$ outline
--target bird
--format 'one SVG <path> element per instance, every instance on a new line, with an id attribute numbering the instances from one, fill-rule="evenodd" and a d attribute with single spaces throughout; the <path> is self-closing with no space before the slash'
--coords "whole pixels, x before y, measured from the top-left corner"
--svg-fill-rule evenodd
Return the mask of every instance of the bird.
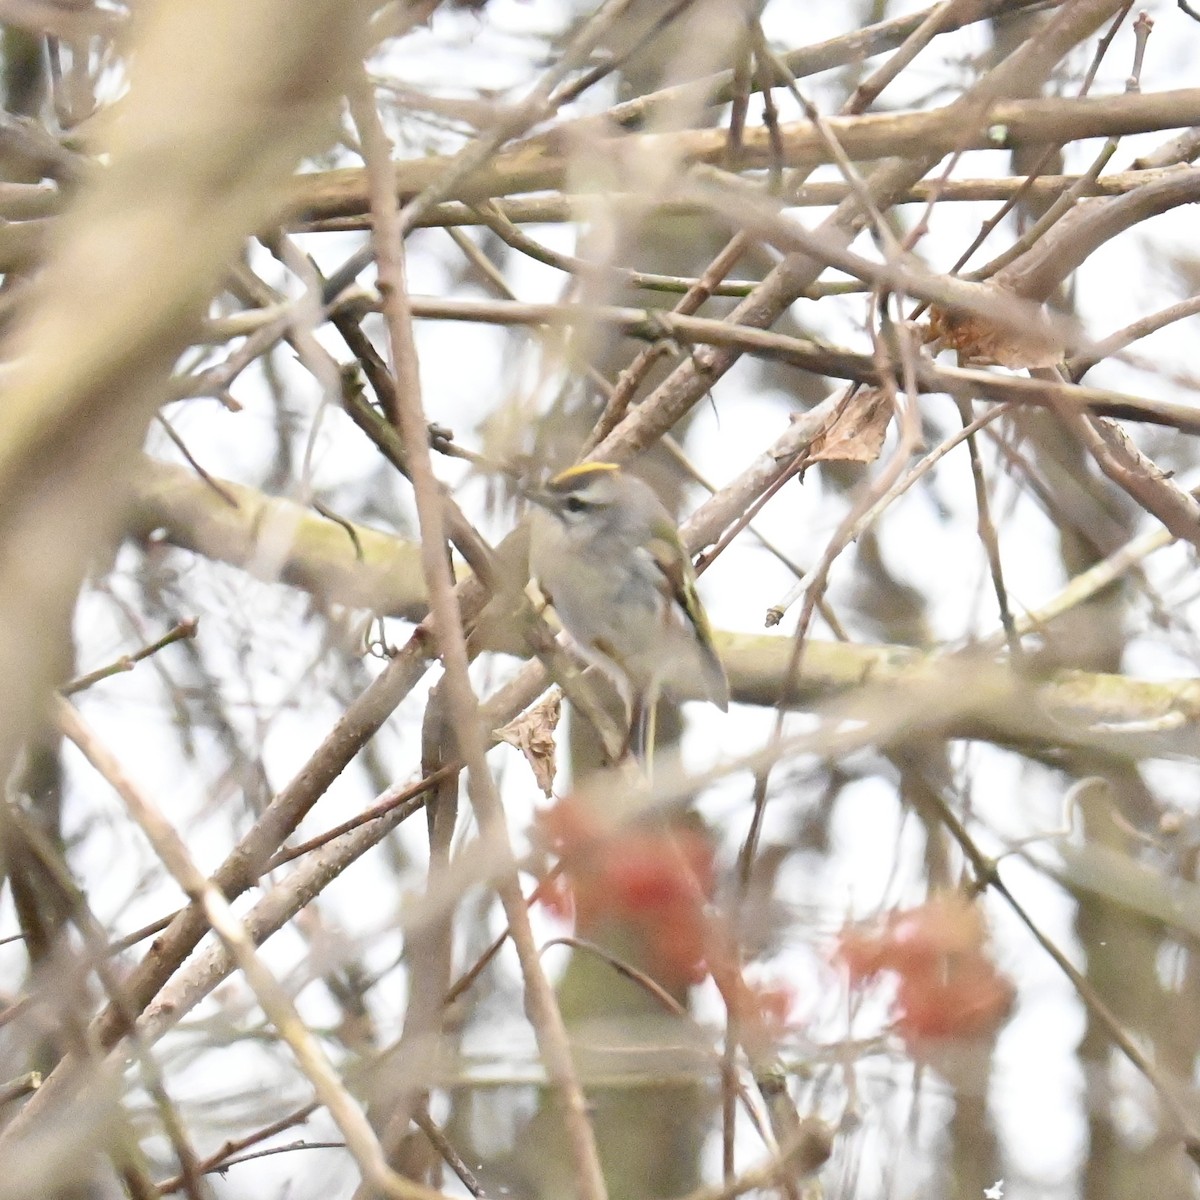
<path id="1" fill-rule="evenodd" d="M 680 699 L 707 699 L 726 712 L 729 701 L 729 682 L 714 645 L 710 625 L 697 593 L 695 572 L 670 513 L 649 484 L 610 462 L 588 461 L 559 472 L 540 487 L 526 488 L 525 495 L 535 506 L 531 519 L 530 568 L 532 576 L 584 657 L 613 679 L 625 699 L 630 720 L 630 745 L 640 724 L 642 735 L 661 691 Z"/>

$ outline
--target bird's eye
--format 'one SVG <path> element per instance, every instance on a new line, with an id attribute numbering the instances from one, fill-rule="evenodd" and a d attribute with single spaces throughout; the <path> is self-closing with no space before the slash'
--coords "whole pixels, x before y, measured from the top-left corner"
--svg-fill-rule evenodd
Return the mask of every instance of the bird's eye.
<path id="1" fill-rule="evenodd" d="M 588 503 L 578 496 L 568 496 L 564 502 L 564 507 L 568 512 L 575 513 L 579 513 L 585 510 Z"/>

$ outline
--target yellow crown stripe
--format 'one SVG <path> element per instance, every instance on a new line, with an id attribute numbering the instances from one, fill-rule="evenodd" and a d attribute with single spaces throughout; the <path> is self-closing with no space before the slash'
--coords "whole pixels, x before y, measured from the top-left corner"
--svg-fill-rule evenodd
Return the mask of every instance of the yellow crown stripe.
<path id="1" fill-rule="evenodd" d="M 619 465 L 614 463 L 592 461 L 579 464 L 566 469 L 553 477 L 549 482 L 548 487 L 557 490 L 566 490 L 577 486 L 588 479 L 619 471 Z"/>

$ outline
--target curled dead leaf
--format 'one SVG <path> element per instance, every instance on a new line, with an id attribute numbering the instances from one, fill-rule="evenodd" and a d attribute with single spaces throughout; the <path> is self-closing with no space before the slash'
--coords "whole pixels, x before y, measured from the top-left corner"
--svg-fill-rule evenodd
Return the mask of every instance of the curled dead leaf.
<path id="1" fill-rule="evenodd" d="M 879 388 L 864 387 L 859 389 L 839 411 L 827 429 L 812 445 L 809 452 L 809 461 L 844 461 L 870 463 L 878 459 L 893 411 L 891 396 Z"/>
<path id="2" fill-rule="evenodd" d="M 555 688 L 546 698 L 494 733 L 495 738 L 519 749 L 532 768 L 537 783 L 547 798 L 552 796 L 552 786 L 556 771 L 556 750 L 555 733 L 561 714 L 561 693 Z"/>
<path id="3" fill-rule="evenodd" d="M 1025 315 L 1025 319 L 992 319 L 979 313 L 932 305 L 925 341 L 940 341 L 944 347 L 957 351 L 960 366 L 998 365 L 1012 369 L 1030 369 L 1054 366 L 1063 359 L 1066 348 L 1062 331 L 1044 308 Z M 1010 297 L 996 289 L 997 300 L 1003 301 Z"/>

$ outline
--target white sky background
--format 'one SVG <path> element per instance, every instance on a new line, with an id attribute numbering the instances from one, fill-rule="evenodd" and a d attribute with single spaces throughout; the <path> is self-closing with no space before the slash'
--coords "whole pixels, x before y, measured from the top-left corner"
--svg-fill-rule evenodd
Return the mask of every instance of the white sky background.
<path id="1" fill-rule="evenodd" d="M 261 749 L 273 789 L 286 784 L 340 714 L 322 683 L 319 642 L 294 644 L 307 599 L 175 551 L 167 559 L 186 590 L 202 585 L 201 651 L 244 715 L 242 737 Z M 1084 1025 L 1070 986 L 1005 911 L 992 903 L 998 960 L 1020 986 L 1020 1008 L 999 1039 L 991 1098 L 1010 1164 L 1007 1197 L 1072 1196 L 1083 1132 L 1074 1048 Z M 805 916 L 769 973 L 796 981 L 802 1012 L 823 1038 L 840 1035 L 834 977 L 816 952 L 844 914 L 864 915 L 921 898 L 917 838 L 886 785 L 871 777 L 847 792 L 840 805 L 828 857 L 794 857 L 780 880 L 781 896 Z M 965 455 L 958 451 L 883 518 L 883 541 L 892 569 L 933 596 L 930 614 L 938 638 L 950 641 L 991 633 L 997 625 Z M 195 759 L 181 760 L 153 668 L 145 665 L 80 697 L 88 720 L 187 835 L 201 867 L 214 867 L 229 846 L 228 796 L 214 794 L 213 765 L 223 758 L 200 725 Z M 568 11 L 554 0 L 492 0 L 479 16 L 440 11 L 431 29 L 403 41 L 380 68 L 417 88 L 441 89 L 449 77 L 479 88 L 524 89 L 544 38 L 562 29 Z M 477 447 L 480 419 L 534 377 L 538 355 L 528 337 L 481 325 L 422 323 L 417 333 L 427 416 Z M 1185 294 L 1161 264 L 1194 246 L 1195 214 L 1184 209 L 1143 225 L 1094 256 L 1077 278 L 1078 309 L 1089 333 L 1099 337 Z M 151 862 L 104 787 L 73 762 L 72 833 L 83 833 L 72 858 L 102 919 L 131 930 L 182 900 L 167 887 L 140 888 Z M 736 371 L 716 385 L 689 428 L 687 448 L 696 466 L 720 486 L 783 431 L 790 408 L 781 396 L 748 393 L 753 372 Z M 198 460 L 216 474 L 257 485 L 268 470 L 275 431 L 271 403 L 253 369 L 233 389 L 246 410 L 230 415 L 211 400 L 176 406 L 172 419 Z M 1060 823 L 1060 781 L 1013 758 L 974 748 L 971 778 L 983 849 Z M 321 913 L 359 943 L 373 969 L 394 965 L 398 952 L 395 867 L 378 849 L 322 898 Z M 1176 547 L 1154 556 L 1147 571 L 1179 619 L 1170 633 L 1146 623 L 1131 642 L 1126 670 L 1155 678 L 1199 674 L 1194 634 L 1198 609 L 1190 555 Z M 702 592 L 717 627 L 754 632 L 791 581 L 785 570 L 743 535 L 702 579 Z M 289 1080 L 288 1101 L 303 1102 L 308 1092 L 276 1050 L 248 1051 L 245 1043 L 174 1071 L 196 1036 L 181 1034 L 160 1045 L 178 1100 L 238 1094 L 277 1075 Z M 1000 536 L 1014 606 L 1035 608 L 1063 584 L 1052 524 L 1029 499 L 1019 495 Z M 818 467 L 768 505 L 757 523 L 793 558 L 813 564 L 848 503 L 827 491 Z M 1161 374 L 1103 363 L 1087 382 L 1188 403 L 1193 389 L 1168 377 L 1193 371 L 1195 319 L 1172 326 L 1135 347 Z M 338 411 L 327 411 L 317 440 L 315 487 L 335 507 L 379 467 L 376 453 Z M 1200 28 L 1163 0 L 1143 6 L 1156 19 L 1143 78 L 1146 91 L 1189 85 L 1200 57 Z M 896 108 L 923 101 L 931 84 L 966 85 L 974 76 L 966 57 L 986 49 L 984 25 L 936 41 L 883 97 Z M 747 750 L 768 735 L 770 713 L 736 707 L 729 717 L 692 705 L 685 750 L 692 763 Z M 782 47 L 817 41 L 857 25 L 858 5 L 771 0 L 763 16 L 767 33 Z M 293 1175 L 330 1179 L 331 1195 L 346 1188 L 333 1156 L 317 1151 L 234 1167 L 218 1194 L 276 1194 Z M 1055 886 L 1016 859 L 1006 862 L 1005 877 L 1057 945 L 1075 953 L 1071 906 Z M 921 1195 L 924 1154 L 918 1144 L 900 1164 L 887 1160 L 887 1140 L 868 1137 L 860 1195 Z M 93 591 L 80 605 L 78 635 L 88 669 L 140 644 L 114 620 L 109 599 Z M 376 741 L 397 780 L 415 776 L 424 686 L 410 696 Z M 946 267 L 994 206 L 945 204 L 921 248 L 933 266 Z M 863 1070 L 864 1092 L 884 1110 L 870 1118 L 903 1144 L 910 1077 L 869 1059 Z M 415 293 L 446 294 L 454 249 L 439 230 L 411 239 L 410 282 Z M 831 342 L 862 348 L 864 301 L 853 297 L 803 305 L 802 319 Z M 750 782 L 737 777 L 706 796 L 703 809 L 727 831 L 730 858 L 748 819 Z M 336 782 L 304 829 L 315 833 L 352 815 L 375 796 L 353 770 Z M 444 457 L 435 466 L 488 536 L 503 534 L 511 517 L 483 513 L 484 484 Z M 515 753 L 496 751 L 514 830 L 525 829 L 533 790 Z M 505 266 L 521 300 L 556 300 L 562 279 L 547 267 L 522 259 Z M 404 1009 L 403 973 L 394 969 L 371 994 L 383 1034 Z M 1122 91 L 1134 40 L 1125 26 L 1092 93 Z M 310 378 L 298 367 L 287 371 L 302 444 L 320 397 Z M 281 973 L 302 972 L 306 946 L 290 928 L 268 944 L 267 958 Z M 1153 769 L 1166 795 L 1195 812 L 1196 783 L 1166 763 Z M 340 263 L 358 239 L 324 235 L 307 243 L 325 267 Z M 959 175 L 1006 174 L 1005 155 L 969 155 Z M 828 113 L 841 95 L 820 75 L 800 85 Z M 786 838 L 798 809 L 777 799 L 766 834 Z M 303 1011 L 318 1022 L 334 1015 L 320 987 L 301 993 Z M 1109 170 L 1119 170 L 1162 137 L 1127 138 Z M 932 396 L 921 401 L 947 431 L 958 422 L 950 401 Z M 1167 463 L 1173 461 L 1170 433 L 1135 434 Z M 551 246 L 574 250 L 565 225 L 531 231 Z M 393 483 L 381 509 L 411 514 L 405 486 Z M 21 950 L 0 946 L 0 977 L 20 970 Z M 1082 168 L 1099 145 L 1070 145 L 1067 170 Z M 982 263 L 1013 234 L 1006 223 L 971 264 Z M 854 627 L 836 568 L 830 599 Z M 697 1012 L 718 1021 L 719 1004 L 702 988 Z M 418 862 L 423 833 L 415 824 L 401 835 Z M 993 510 L 1004 514 L 1014 488 L 999 480 Z M 427 145 L 414 135 L 404 154 L 445 147 L 435 132 Z M 496 1044 L 527 1043 L 511 1022 Z M 319 1139 L 323 1124 L 316 1120 L 295 1135 Z M 133 564 L 125 551 L 110 586 L 122 592 L 121 566 Z M 748 1135 L 741 1142 L 744 1164 L 759 1151 Z M 824 212 L 804 209 L 799 218 L 815 226 Z M 13 926 L 8 905 L 0 913 L 0 934 Z M 780 93 L 783 120 L 794 119 L 793 105 Z M 160 437 L 151 437 L 152 452 L 171 458 Z M 195 1016 L 229 1013 L 210 1001 Z M 1146 1095 L 1132 1080 L 1133 1114 Z M 857 1034 L 883 1014 L 868 1008 Z M 244 993 L 236 981 L 225 988 L 225 1002 Z M 807 915 L 815 910 L 827 923 L 815 931 Z M 922 1138 L 936 1137 L 936 1121 L 922 1125 Z M 483 664 L 477 678 L 510 665 Z"/>

